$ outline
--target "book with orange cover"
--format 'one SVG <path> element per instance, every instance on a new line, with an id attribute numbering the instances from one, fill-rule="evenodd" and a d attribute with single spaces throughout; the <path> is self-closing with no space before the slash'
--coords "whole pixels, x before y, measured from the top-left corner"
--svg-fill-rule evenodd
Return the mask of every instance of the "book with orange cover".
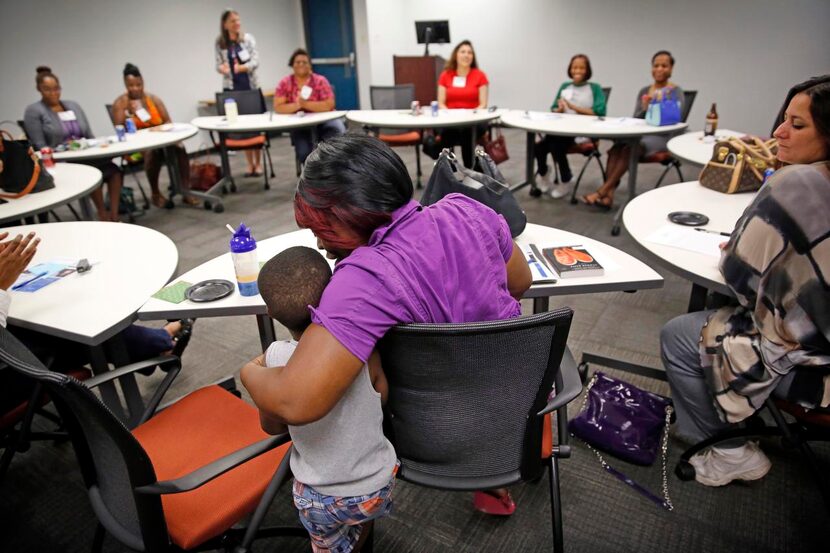
<path id="1" fill-rule="evenodd" d="M 558 247 L 543 248 L 542 253 L 545 259 L 561 278 L 584 277 L 602 276 L 604 273 L 604 269 L 588 251 L 581 246 L 562 246 Z"/>

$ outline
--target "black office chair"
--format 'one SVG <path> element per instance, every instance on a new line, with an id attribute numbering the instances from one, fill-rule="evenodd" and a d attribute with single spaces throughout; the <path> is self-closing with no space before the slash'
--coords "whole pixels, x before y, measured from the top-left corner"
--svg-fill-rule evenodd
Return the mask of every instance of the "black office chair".
<path id="1" fill-rule="evenodd" d="M 678 174 L 679 182 L 684 182 L 685 179 L 680 169 L 682 163 L 667 150 L 657 152 L 640 160 L 640 163 L 661 163 L 665 168 L 657 182 L 654 188 L 658 188 L 671 169 L 674 168 Z M 684 93 L 684 105 L 682 115 L 682 122 L 686 122 L 697 94 L 697 91 L 687 90 Z"/>
<path id="2" fill-rule="evenodd" d="M 577 203 L 576 196 L 576 192 L 580 184 L 583 175 L 588 166 L 593 159 L 597 161 L 604 181 L 606 177 L 605 168 L 601 160 L 602 155 L 599 149 L 599 139 L 591 137 L 588 142 L 578 143 L 574 143 L 568 150 L 567 154 L 581 154 L 586 157 L 585 161 L 574 185 L 570 201 L 573 205 Z M 559 184 L 560 180 L 558 166 L 554 161 L 553 165 L 554 173 L 554 182 Z M 602 91 L 605 98 L 606 104 L 609 100 L 612 87 L 602 87 Z M 542 194 L 540 190 L 538 195 Z"/>
<path id="3" fill-rule="evenodd" d="M 263 173 L 265 190 L 270 190 L 269 177 L 269 166 L 271 179 L 275 177 L 272 159 L 270 153 L 270 139 L 267 133 L 244 133 L 236 135 L 229 135 L 224 138 L 225 151 L 262 150 L 265 160 Z M 260 88 L 255 90 L 224 91 L 216 93 L 216 106 L 218 115 L 225 116 L 224 103 L 226 99 L 232 98 L 236 101 L 238 114 L 242 115 L 261 114 L 268 111 Z M 236 192 L 236 185 L 230 172 L 227 177 L 231 180 L 230 188 L 232 192 Z M 214 145 L 221 148 L 211 131 L 210 135 Z"/>
<path id="4" fill-rule="evenodd" d="M 713 445 L 739 437 L 753 437 L 774 436 L 781 437 L 781 442 L 785 449 L 798 449 L 802 454 L 821 494 L 826 506 L 830 511 L 830 478 L 828 478 L 828 467 L 823 468 L 809 444 L 812 441 L 830 442 L 830 408 L 820 408 L 808 410 L 793 402 L 771 397 L 765 401 L 764 406 L 744 422 L 742 426 L 724 431 L 689 448 L 682 455 L 675 468 L 676 475 L 682 480 L 689 481 L 695 479 L 695 469 L 688 460 L 697 453 Z M 806 369 L 793 369 L 797 371 L 810 370 L 815 390 L 821 388 L 824 373 L 817 367 Z M 773 420 L 773 426 L 767 425 L 761 416 L 764 409 L 770 414 Z M 785 418 L 784 412 L 792 418 L 792 423 Z"/>
<path id="5" fill-rule="evenodd" d="M 125 193 L 126 183 L 122 188 L 122 205 L 127 208 L 128 221 L 133 222 L 135 217 L 143 215 L 150 207 L 149 199 L 144 189 L 138 176 L 139 172 L 144 172 L 144 163 L 143 156 L 132 154 L 128 154 L 120 156 L 120 168 L 124 176 L 131 175 L 135 181 L 137 187 L 143 199 L 143 208 L 140 209 L 135 207 L 135 203 L 132 199 L 132 191 Z M 112 104 L 105 104 L 106 110 L 114 129 L 115 127 L 115 121 L 112 109 Z M 168 203 L 165 207 L 170 208 L 173 206 L 172 201 L 168 199 Z"/>
<path id="6" fill-rule="evenodd" d="M 70 434 L 93 509 L 100 523 L 94 539 L 93 551 L 101 551 L 106 532 L 128 548 L 146 552 L 218 549 L 248 551 L 254 537 L 275 535 L 308 536 L 303 527 L 258 528 L 279 486 L 288 476 L 288 434 L 268 436 L 260 429 L 258 411 L 231 393 L 216 385 L 199 389 L 157 413 L 158 405 L 181 367 L 178 358 L 170 357 L 175 366 L 168 366 L 164 381 L 150 401 L 136 428 L 130 430 L 113 415 L 90 390 L 104 382 L 111 382 L 143 368 L 144 364 L 125 366 L 82 383 L 66 375 L 50 372 L 9 332 L 0 327 L 0 359 L 13 369 L 43 385 L 55 404 Z M 246 528 L 235 525 L 252 511 L 253 515 Z"/>
<path id="7" fill-rule="evenodd" d="M 389 383 L 386 424 L 387 434 L 401 462 L 398 477 L 418 485 L 455 491 L 473 491 L 494 489 L 540 478 L 546 469 L 549 473 L 554 551 L 562 551 L 562 509 L 559 492 L 558 460 L 569 456 L 566 405 L 580 394 L 582 386 L 572 358 L 566 351 L 566 342 L 573 313 L 568 307 L 557 310 L 503 321 L 456 324 L 412 324 L 393 327 L 378 344 L 383 366 Z M 558 430 L 555 442 L 548 433 L 549 413 L 557 411 Z M 555 385 L 556 394 L 548 400 Z"/>
<path id="8" fill-rule="evenodd" d="M 410 109 L 412 102 L 415 98 L 415 84 L 404 84 L 389 86 L 370 86 L 370 94 L 371 108 L 380 110 L 397 109 Z M 422 140 L 422 134 L 419 130 L 391 129 L 378 129 L 378 138 L 392 147 L 407 146 L 414 146 L 416 157 L 416 188 L 422 188 L 422 175 L 420 153 L 420 147 Z"/>

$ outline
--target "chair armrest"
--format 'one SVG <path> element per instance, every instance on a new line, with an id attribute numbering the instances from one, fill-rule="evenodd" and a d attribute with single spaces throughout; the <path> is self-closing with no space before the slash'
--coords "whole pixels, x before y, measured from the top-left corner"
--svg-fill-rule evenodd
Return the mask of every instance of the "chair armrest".
<path id="1" fill-rule="evenodd" d="M 271 450 L 290 441 L 290 437 L 288 433 L 270 437 L 235 451 L 208 464 L 190 473 L 173 480 L 163 481 L 148 485 L 139 487 L 134 490 L 138 493 L 152 495 L 180 493 L 196 489 L 247 461 Z"/>
<path id="2" fill-rule="evenodd" d="M 545 408 L 537 414 L 543 416 L 556 410 L 566 405 L 581 394 L 583 387 L 577 368 L 576 362 L 569 348 L 566 348 L 564 352 L 560 366 L 560 372 L 562 379 L 562 384 L 561 389 L 557 389 L 555 395 L 549 401 Z"/>
<path id="3" fill-rule="evenodd" d="M 84 381 L 85 385 L 89 388 L 94 388 L 104 383 L 113 381 L 126 375 L 145 369 L 152 367 L 157 366 L 163 369 L 169 365 L 180 368 L 181 366 L 180 359 L 172 355 L 163 355 L 143 361 L 126 365 L 107 372 L 102 374 L 97 375 Z"/>

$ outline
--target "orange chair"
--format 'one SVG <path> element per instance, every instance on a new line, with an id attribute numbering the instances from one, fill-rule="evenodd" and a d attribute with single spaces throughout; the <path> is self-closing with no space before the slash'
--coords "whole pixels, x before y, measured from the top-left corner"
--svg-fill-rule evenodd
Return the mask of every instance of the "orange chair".
<path id="1" fill-rule="evenodd" d="M 270 153 L 270 140 L 267 133 L 245 133 L 240 136 L 221 134 L 218 144 L 211 131 L 211 139 L 221 152 L 223 165 L 223 172 L 230 181 L 230 191 L 235 192 L 237 188 L 232 176 L 227 158 L 227 151 L 258 150 L 263 150 L 264 161 L 263 165 L 264 185 L 265 190 L 270 190 L 269 177 L 274 178 L 275 174 Z M 215 93 L 217 114 L 224 117 L 224 103 L 226 99 L 233 98 L 236 102 L 239 115 L 266 113 L 268 111 L 261 89 L 236 91 L 230 90 Z"/>
<path id="2" fill-rule="evenodd" d="M 93 509 L 99 520 L 92 551 L 101 551 L 105 532 L 129 548 L 148 552 L 217 549 L 247 551 L 254 538 L 267 535 L 308 536 L 301 526 L 263 529 L 258 528 L 279 486 L 288 477 L 289 435 L 268 436 L 261 430 L 257 410 L 219 385 L 207 386 L 190 394 L 156 414 L 159 403 L 180 369 L 180 361 L 173 357 L 164 380 L 151 399 L 136 428 L 131 431 L 118 420 L 90 390 L 105 382 L 112 382 L 147 367 L 146 362 L 128 365 L 95 377 L 83 383 L 69 376 L 48 371 L 20 342 L 4 329 L 0 328 L 0 359 L 15 370 L 43 385 L 56 406 L 69 431 Z M 252 512 L 252 518 L 246 528 L 237 526 Z"/>
<path id="3" fill-rule="evenodd" d="M 372 109 L 410 109 L 412 102 L 415 98 L 415 84 L 404 84 L 391 86 L 370 86 L 370 99 Z M 422 187 L 421 179 L 422 175 L 420 155 L 420 146 L 422 142 L 422 134 L 419 130 L 378 129 L 377 137 L 391 147 L 414 146 L 416 155 L 416 185 L 418 189 Z"/>

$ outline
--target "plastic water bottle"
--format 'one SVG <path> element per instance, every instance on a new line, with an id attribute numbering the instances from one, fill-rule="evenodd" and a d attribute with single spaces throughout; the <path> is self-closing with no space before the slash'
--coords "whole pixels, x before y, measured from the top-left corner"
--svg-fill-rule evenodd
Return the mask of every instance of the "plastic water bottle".
<path id="1" fill-rule="evenodd" d="M 238 118 L 238 109 L 236 101 L 232 98 L 226 98 L 224 101 L 224 107 L 226 118 L 229 123 L 235 123 Z"/>
<path id="2" fill-rule="evenodd" d="M 258 294 L 257 280 L 259 269 L 258 258 L 256 248 L 256 242 L 251 235 L 251 230 L 243 224 L 239 224 L 241 225 L 236 229 L 230 242 L 230 248 L 240 294 L 244 296 L 253 296 Z"/>
<path id="3" fill-rule="evenodd" d="M 128 114 L 125 120 L 124 126 L 127 134 L 133 134 L 137 132 L 136 124 L 130 115 Z"/>

